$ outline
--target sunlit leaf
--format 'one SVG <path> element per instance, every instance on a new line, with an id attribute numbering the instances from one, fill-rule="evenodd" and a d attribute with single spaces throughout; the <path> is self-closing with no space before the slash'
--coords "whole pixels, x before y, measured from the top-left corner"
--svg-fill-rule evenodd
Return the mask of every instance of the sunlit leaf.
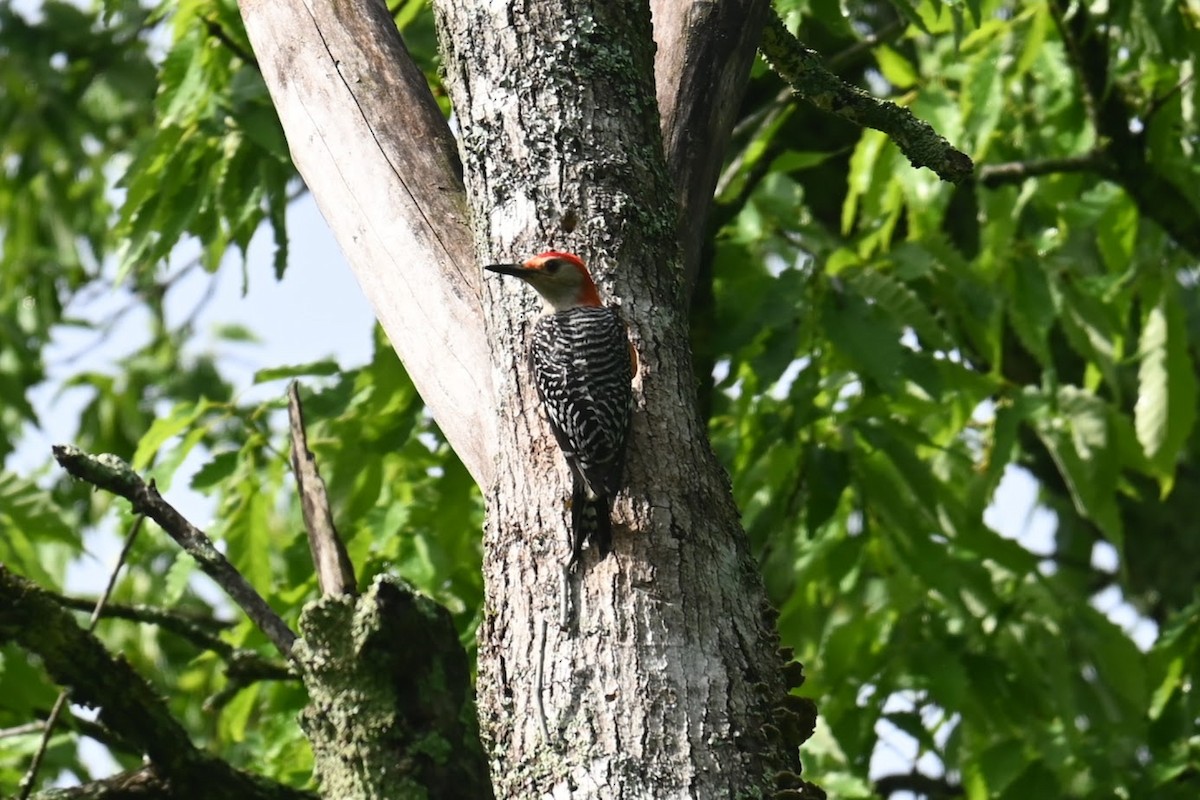
<path id="1" fill-rule="evenodd" d="M 1174 470 L 1176 458 L 1190 435 L 1196 421 L 1197 391 L 1195 366 L 1190 354 L 1185 323 L 1174 292 L 1167 286 L 1157 302 L 1144 315 L 1139 349 L 1138 394 L 1135 409 L 1136 434 L 1146 454 L 1156 468 L 1163 493 L 1169 493 L 1174 482 Z"/>

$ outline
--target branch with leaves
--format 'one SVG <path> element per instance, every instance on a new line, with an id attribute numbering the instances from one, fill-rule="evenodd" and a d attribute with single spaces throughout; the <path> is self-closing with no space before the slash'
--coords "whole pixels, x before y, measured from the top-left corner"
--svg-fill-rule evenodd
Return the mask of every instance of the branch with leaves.
<path id="1" fill-rule="evenodd" d="M 1091 15 L 1086 6 L 1055 0 L 1050 7 L 1066 48 L 1066 52 L 1083 91 L 1083 100 L 1101 145 L 1093 156 L 1099 174 L 1116 182 L 1130 195 L 1142 213 L 1154 221 L 1193 256 L 1200 256 L 1200 209 L 1185 192 L 1157 168 L 1148 156 L 1148 132 L 1150 120 L 1160 107 L 1161 99 L 1145 109 L 1136 109 L 1121 85 L 1111 79 L 1109 30 Z"/>
<path id="2" fill-rule="evenodd" d="M 243 772 L 197 748 L 171 713 L 159 693 L 123 659 L 113 657 L 95 636 L 79 627 L 70 613 L 37 585 L 0 567 L 0 640 L 11 640 L 40 658 L 49 675 L 58 683 L 69 688 L 72 703 L 99 708 L 99 722 L 148 757 L 179 791 L 169 797 L 198 797 L 202 786 L 205 797 L 222 796 L 250 798 L 308 798 L 313 796 Z"/>

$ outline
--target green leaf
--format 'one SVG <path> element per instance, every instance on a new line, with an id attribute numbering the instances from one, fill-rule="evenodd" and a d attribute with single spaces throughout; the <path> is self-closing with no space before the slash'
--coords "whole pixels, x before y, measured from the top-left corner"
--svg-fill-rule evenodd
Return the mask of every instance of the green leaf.
<path id="1" fill-rule="evenodd" d="M 1122 549 L 1124 536 L 1120 513 L 1116 503 L 1116 489 L 1119 466 L 1110 433 L 1109 409 L 1103 400 L 1074 387 L 1064 386 L 1059 389 L 1051 402 L 1034 403 L 1039 408 L 1032 416 L 1036 423 L 1037 433 L 1045 445 L 1067 485 L 1074 506 L 1082 516 L 1093 521 L 1118 549 Z M 1030 392 L 1026 394 L 1031 401 L 1038 393 Z"/>
<path id="2" fill-rule="evenodd" d="M 56 582 L 61 576 L 54 576 L 44 563 L 44 545 L 48 542 L 59 542 L 74 551 L 80 547 L 80 535 L 75 526 L 69 523 L 65 514 L 54 501 L 53 497 L 30 481 L 7 471 L 0 471 L 0 563 L 14 566 L 33 579 L 43 582 Z"/>
<path id="3" fill-rule="evenodd" d="M 902 90 L 911 87 L 919 81 L 918 75 L 910 62 L 894 49 L 882 44 L 873 51 L 881 72 L 885 79 L 895 87 Z"/>
<path id="4" fill-rule="evenodd" d="M 1061 294 L 1059 300 L 1062 328 L 1073 348 L 1089 362 L 1089 367 L 1097 370 L 1103 377 L 1108 388 L 1119 396 L 1123 386 L 1116 364 L 1123 356 L 1125 325 L 1114 305 L 1090 291 L 1093 287 L 1080 282 L 1060 281 L 1056 285 Z M 1091 383 L 1087 388 L 1094 388 Z"/>
<path id="5" fill-rule="evenodd" d="M 132 469 L 138 472 L 144 471 L 152 462 L 159 450 L 166 441 L 182 433 L 191 427 L 201 415 L 207 411 L 209 406 L 207 400 L 196 403 L 178 403 L 166 417 L 156 419 L 140 440 L 131 462 Z"/>
<path id="6" fill-rule="evenodd" d="M 1049 9 L 1043 5 L 1037 5 L 1029 9 L 1030 22 L 1028 30 L 1022 38 L 1020 55 L 1016 64 L 1014 77 L 1021 77 L 1028 73 L 1035 62 L 1041 57 L 1051 23 L 1051 17 Z"/>
<path id="7" fill-rule="evenodd" d="M 848 457 L 844 451 L 818 446 L 813 446 L 807 449 L 805 471 L 805 485 L 807 492 L 805 515 L 805 523 L 809 531 L 813 532 L 830 519 L 836 511 L 841 498 L 849 483 L 850 474 Z"/>
<path id="8" fill-rule="evenodd" d="M 214 456 L 195 473 L 190 484 L 191 488 L 200 491 L 212 488 L 230 477 L 236 468 L 238 461 L 238 451 L 227 451 Z"/>
<path id="9" fill-rule="evenodd" d="M 262 338 L 245 326 L 238 323 L 225 323 L 214 326 L 213 332 L 214 336 L 225 341 L 235 342 L 258 343 L 262 342 Z"/>
<path id="10" fill-rule="evenodd" d="M 899 368 L 904 349 L 899 340 L 899 331 L 892 326 L 881 322 L 878 315 L 856 293 L 848 292 L 835 299 L 827 299 L 822 308 L 822 321 L 826 334 L 835 347 L 846 357 L 863 378 L 875 381 L 886 393 L 897 393 L 900 387 Z"/>
<path id="11" fill-rule="evenodd" d="M 847 177 L 848 190 L 843 204 L 841 225 L 843 234 L 848 234 L 854 227 L 857 218 L 860 199 L 871 190 L 875 167 L 888 140 L 885 134 L 874 130 L 864 130 L 851 157 L 849 173 Z"/>
<path id="12" fill-rule="evenodd" d="M 1139 345 L 1138 397 L 1134 409 L 1136 435 L 1149 460 L 1156 470 L 1163 496 L 1169 494 L 1174 483 L 1176 459 L 1188 440 L 1196 421 L 1197 390 L 1195 366 L 1190 355 L 1187 327 L 1175 293 L 1170 286 L 1164 286 L 1160 298 L 1144 314 Z"/>
<path id="13" fill-rule="evenodd" d="M 1028 757 L 1023 743 L 1015 740 L 1002 740 L 979 755 L 980 770 L 990 796 L 994 796 L 1003 792 L 1025 769 L 1028 763 Z"/>
<path id="14" fill-rule="evenodd" d="M 935 350 L 947 350 L 954 347 L 942 327 L 921 298 L 907 286 L 888 273 L 875 269 L 867 269 L 848 274 L 846 278 L 859 292 L 864 297 L 874 302 L 891 316 L 898 324 L 911 327 L 921 340 L 923 347 Z"/>
<path id="15" fill-rule="evenodd" d="M 158 99 L 160 124 L 163 128 L 181 125 L 197 118 L 199 110 L 206 107 L 208 99 L 212 97 L 212 88 L 206 83 L 203 62 L 205 55 L 205 39 L 202 31 L 198 29 L 191 34 L 176 40 L 164 60 L 161 75 L 161 92 Z"/>
<path id="16" fill-rule="evenodd" d="M 1097 223 L 1097 245 L 1106 266 L 1111 273 L 1120 274 L 1128 270 L 1132 259 L 1137 238 L 1140 212 L 1133 201 L 1126 192 L 1117 192 Z"/>
<path id="17" fill-rule="evenodd" d="M 1049 337 L 1058 316 L 1045 264 L 1035 259 L 1015 258 L 1010 262 L 1011 278 L 1007 308 L 1008 316 L 1021 343 L 1042 365 L 1047 367 L 1053 364 L 1049 346 Z"/>
<path id="18" fill-rule="evenodd" d="M 240 691 L 224 706 L 218 719 L 222 736 L 233 742 L 245 742 L 250 721 L 259 703 L 262 690 L 262 683 L 253 683 L 248 685 Z"/>
<path id="19" fill-rule="evenodd" d="M 179 550 L 164 576 L 161 602 L 169 608 L 178 604 L 188 589 L 190 579 L 197 569 L 197 564 L 194 558 L 185 551 Z"/>
<path id="20" fill-rule="evenodd" d="M 296 365 L 291 365 L 265 369 L 256 372 L 253 379 L 255 383 L 263 383 L 275 380 L 305 376 L 329 376 L 339 374 L 340 368 L 336 361 L 328 359 Z"/>

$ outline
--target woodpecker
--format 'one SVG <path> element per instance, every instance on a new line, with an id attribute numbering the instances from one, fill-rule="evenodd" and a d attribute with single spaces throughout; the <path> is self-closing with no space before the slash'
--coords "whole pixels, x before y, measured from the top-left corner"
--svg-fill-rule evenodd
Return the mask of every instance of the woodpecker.
<path id="1" fill-rule="evenodd" d="M 595 284 L 583 261 L 577 255 L 549 250 L 520 264 L 496 264 L 485 267 L 489 271 L 521 278 L 541 295 L 548 312 L 534 323 L 529 345 L 529 366 L 554 435 L 572 474 L 572 552 L 567 568 L 577 564 L 585 540 L 598 549 L 602 559 L 611 549 L 611 507 L 622 484 L 627 434 L 632 406 L 631 382 L 636 358 L 624 325 L 615 310 L 602 304 Z"/>

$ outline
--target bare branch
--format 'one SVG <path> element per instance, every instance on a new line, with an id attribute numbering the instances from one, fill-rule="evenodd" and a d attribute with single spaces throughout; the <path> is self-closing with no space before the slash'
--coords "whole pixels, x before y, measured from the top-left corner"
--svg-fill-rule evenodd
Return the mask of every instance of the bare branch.
<path id="1" fill-rule="evenodd" d="M 308 449 L 301 402 L 297 381 L 292 381 L 288 390 L 288 407 L 291 437 L 291 461 L 301 500 L 310 549 L 322 596 L 357 595 L 353 567 L 345 547 L 337 532 L 330 508 L 325 484 L 320 475 L 314 456 Z"/>
<path id="2" fill-rule="evenodd" d="M 824 66 L 819 55 L 806 47 L 789 33 L 777 13 L 771 11 L 768 16 L 760 49 L 772 66 L 791 86 L 796 96 L 806 100 L 822 110 L 833 113 L 859 125 L 884 132 L 896 144 L 915 167 L 929 167 L 944 180 L 954 183 L 962 182 L 972 174 L 973 164 L 969 156 L 954 148 L 927 123 L 917 118 L 907 109 L 874 97 L 842 81 Z"/>
<path id="3" fill-rule="evenodd" d="M 163 499 L 152 483 L 148 485 L 123 461 L 112 455 L 92 456 L 74 447 L 58 445 L 52 448 L 53 455 L 60 465 L 75 477 L 129 500 L 135 512 L 150 517 L 196 560 L 202 571 L 214 580 L 263 632 L 283 655 L 290 657 L 296 636 L 258 593 L 216 548 L 206 534 L 191 524 L 172 506 Z"/>
<path id="4" fill-rule="evenodd" d="M 908 21 L 904 18 L 898 17 L 889 23 L 827 59 L 826 64 L 830 70 L 839 71 L 853 64 L 868 54 L 877 46 L 888 42 L 900 36 L 908 27 Z"/>
<path id="5" fill-rule="evenodd" d="M 946 779 L 929 776 L 919 772 L 914 771 L 906 774 L 893 774 L 880 777 L 875 782 L 876 793 L 883 798 L 888 798 L 893 794 L 903 792 L 938 800 L 963 796 L 965 792 L 961 786 Z"/>
<path id="6" fill-rule="evenodd" d="M 1111 172 L 1111 166 L 1103 153 L 1099 151 L 1093 151 L 1082 155 L 1023 162 L 1012 162 L 980 165 L 977 175 L 978 182 L 990 188 L 1011 183 L 1019 183 L 1030 177 L 1052 174 L 1078 172 L 1094 172 L 1102 175 Z"/>
<path id="7" fill-rule="evenodd" d="M 217 632 L 231 628 L 233 624 L 211 617 L 185 613 L 146 605 L 110 604 L 105 606 L 101 614 L 102 618 L 120 619 L 158 626 L 192 642 L 201 648 L 214 649 L 213 641 Z M 89 611 L 95 607 L 95 599 L 56 594 L 52 594 L 56 601 L 64 607 L 79 611 Z"/>
<path id="8" fill-rule="evenodd" d="M 422 73 L 406 50 L 384 3 L 275 2 L 239 0 L 246 30 L 284 129 L 294 163 L 311 191 L 385 331 L 442 432 L 479 486 L 490 486 L 496 440 L 492 372 L 479 297 L 480 272 L 476 267 L 456 143 Z"/>

